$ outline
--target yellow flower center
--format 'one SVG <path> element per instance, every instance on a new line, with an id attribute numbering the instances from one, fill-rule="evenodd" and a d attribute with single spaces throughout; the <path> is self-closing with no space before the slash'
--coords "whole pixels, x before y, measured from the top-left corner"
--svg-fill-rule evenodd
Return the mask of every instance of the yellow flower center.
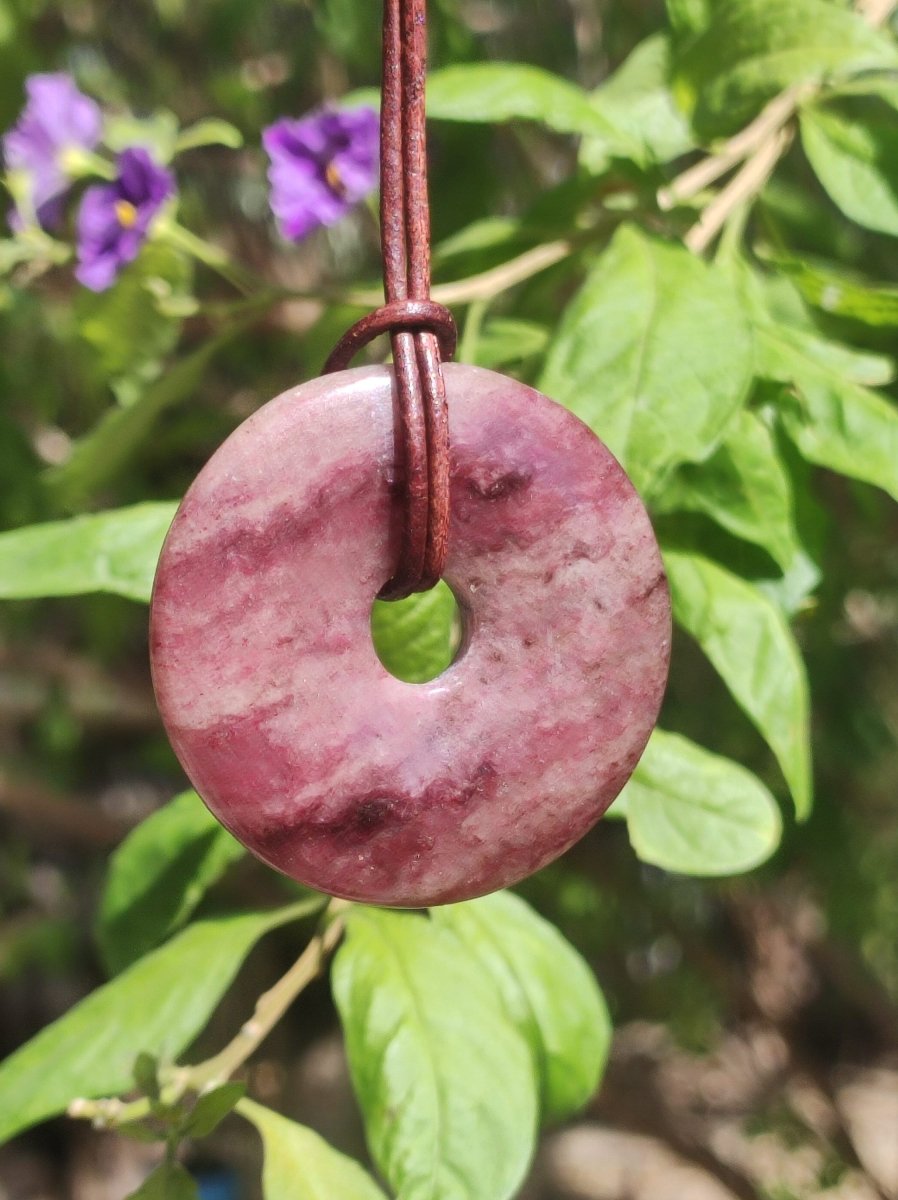
<path id="1" fill-rule="evenodd" d="M 339 196 L 343 196 L 347 192 L 338 168 L 332 160 L 326 165 L 324 174 L 327 185 Z"/>
<path id="2" fill-rule="evenodd" d="M 121 226 L 126 229 L 132 228 L 136 223 L 138 216 L 138 210 L 132 203 L 125 200 L 120 200 L 116 202 L 115 209 L 116 215 Z"/>

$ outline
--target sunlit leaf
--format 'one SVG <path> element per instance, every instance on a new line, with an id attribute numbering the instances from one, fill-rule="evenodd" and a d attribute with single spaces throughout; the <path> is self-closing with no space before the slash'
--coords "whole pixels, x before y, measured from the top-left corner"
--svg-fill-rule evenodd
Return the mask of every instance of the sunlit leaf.
<path id="1" fill-rule="evenodd" d="M 114 974 L 140 958 L 186 922 L 209 887 L 216 882 L 230 865 L 244 856 L 244 849 L 218 822 L 192 790 L 177 797 L 142 822 L 112 855 L 98 917 L 97 936 L 107 965 Z"/>
<path id="2" fill-rule="evenodd" d="M 395 676 L 408 682 L 424 682 L 434 678 L 450 665 L 454 656 L 453 628 L 457 612 L 456 601 L 447 585 L 441 584 L 430 591 L 416 594 L 399 602 L 375 602 L 372 614 L 372 635 L 379 658 Z"/>
<path id="3" fill-rule="evenodd" d="M 685 248 L 650 237 L 626 225 L 617 234 L 562 317 L 540 383 L 542 390 L 568 407 L 589 424 L 627 468 L 637 487 L 650 492 L 669 469 L 685 461 L 702 461 L 712 453 L 746 397 L 752 374 L 752 341 L 744 310 L 726 275 L 690 254 Z"/>
<path id="4" fill-rule="evenodd" d="M 786 256 L 772 256 L 771 260 L 778 269 L 788 274 L 808 304 L 825 313 L 863 323 L 874 328 L 898 328 L 898 288 L 865 281 L 842 271 Z M 879 378 L 863 380 L 873 385 L 890 382 L 894 375 L 894 364 L 884 358 L 888 368 Z"/>
<path id="5" fill-rule="evenodd" d="M 265 1200 L 385 1200 L 384 1194 L 371 1177 L 358 1163 L 338 1152 L 315 1132 L 249 1100 L 242 1100 L 237 1110 L 257 1128 L 263 1139 L 264 1149 L 263 1190 Z"/>
<path id="6" fill-rule="evenodd" d="M 759 375 L 767 378 L 791 381 L 818 373 L 868 387 L 875 387 L 891 382 L 895 375 L 895 362 L 884 355 L 863 351 L 808 331 L 778 323 L 765 322 L 756 327 L 757 365 Z"/>
<path id="7" fill-rule="evenodd" d="M 372 1155 L 392 1188 L 406 1200 L 511 1200 L 523 1181 L 534 1149 L 537 1108 L 537 1082 L 528 1046 L 506 1014 L 495 986 L 480 966 L 449 932 L 420 915 L 359 908 L 349 913 L 347 939 L 336 957 L 332 974 L 334 993 L 344 1028 L 352 1078 L 361 1105 Z"/>
<path id="8" fill-rule="evenodd" d="M 795 528 L 791 479 L 781 460 L 769 429 L 756 413 L 744 410 L 735 419 L 731 431 L 712 457 L 700 465 L 684 464 L 665 486 L 656 503 L 657 510 L 663 512 L 685 511 L 705 514 L 737 537 L 763 547 L 784 570 L 788 569 L 800 549 Z"/>
<path id="9" fill-rule="evenodd" d="M 753 585 L 705 557 L 676 551 L 666 551 L 664 556 L 670 584 L 675 620 L 699 642 L 738 704 L 752 720 L 776 756 L 791 791 L 799 818 L 807 817 L 813 804 L 809 733 L 809 692 L 804 665 L 794 637 L 779 608 Z"/>
<path id="10" fill-rule="evenodd" d="M 615 132 L 591 103 L 586 93 L 572 83 L 543 69 L 520 63 L 491 62 L 454 65 L 433 71 L 428 79 L 427 96 L 428 116 L 434 119 L 493 124 L 513 120 L 535 121 L 561 133 L 611 135 Z"/>
<path id="11" fill-rule="evenodd" d="M 156 566 L 163 540 L 176 510 L 176 504 L 148 502 L 123 509 L 28 527 L 0 534 L 0 599 L 17 599 L 70 596 L 98 592 L 107 592 L 139 601 L 149 601 Z"/>
<path id="12" fill-rule="evenodd" d="M 611 1025 L 605 1002 L 590 968 L 556 928 L 535 913 L 522 899 L 506 891 L 479 900 L 433 909 L 432 921 L 455 934 L 499 989 L 507 1011 L 530 1045 L 540 1080 L 543 1115 L 559 1120 L 580 1110 L 597 1089 L 610 1047 Z"/>
<path id="13" fill-rule="evenodd" d="M 630 839 L 639 859 L 666 870 L 696 876 L 725 876 L 749 871 L 768 859 L 780 843 L 782 826 L 779 810 L 768 790 L 754 775 L 732 761 L 712 753 L 679 736 L 656 730 L 634 775 L 618 800 L 624 803 Z"/>
<path id="14" fill-rule="evenodd" d="M 477 340 L 475 361 L 477 365 L 496 370 L 511 363 L 518 363 L 542 354 L 550 344 L 550 332 L 546 326 L 525 320 L 497 317 L 487 323 Z"/>
<path id="15" fill-rule="evenodd" d="M 73 1099 L 114 1095 L 130 1088 L 133 1067 L 138 1054 L 149 1054 L 163 1061 L 172 1061 L 187 1048 L 206 1023 L 252 946 L 268 931 L 308 914 L 309 904 L 298 904 L 287 908 L 198 921 L 90 995 L 0 1064 L 0 1142 L 35 1124 L 64 1111 Z"/>
<path id="16" fill-rule="evenodd" d="M 829 195 L 846 216 L 867 228 L 898 236 L 898 143 L 895 136 L 896 114 L 890 109 L 853 116 L 832 106 L 806 108 L 802 115 L 801 126 L 803 146 L 814 170 Z"/>
<path id="17" fill-rule="evenodd" d="M 677 107 L 669 85 L 670 67 L 670 47 L 664 35 L 655 35 L 640 43 L 618 70 L 592 94 L 592 104 L 618 133 L 618 144 L 613 144 L 608 134 L 596 140 L 585 139 L 581 149 L 581 161 L 592 170 L 604 166 L 610 152 L 633 158 L 645 165 L 655 162 L 663 163 L 684 154 L 694 146 L 694 139 L 684 115 Z"/>
<path id="18" fill-rule="evenodd" d="M 692 110 L 694 124 L 703 137 L 736 132 L 767 102 L 790 85 L 827 78 L 840 79 L 867 69 L 898 67 L 898 48 L 888 36 L 874 29 L 862 16 L 828 0 L 730 0 L 712 5 L 710 22 L 701 35 L 688 43 L 675 65 L 676 91 L 683 104 Z"/>
<path id="19" fill-rule="evenodd" d="M 771 328 L 759 331 L 759 369 L 766 377 L 788 385 L 780 391 L 779 406 L 787 430 L 804 457 L 812 462 L 881 488 L 898 500 L 898 407 L 885 397 L 846 378 L 825 359 L 821 360 L 805 342 L 784 335 L 784 330 Z"/>

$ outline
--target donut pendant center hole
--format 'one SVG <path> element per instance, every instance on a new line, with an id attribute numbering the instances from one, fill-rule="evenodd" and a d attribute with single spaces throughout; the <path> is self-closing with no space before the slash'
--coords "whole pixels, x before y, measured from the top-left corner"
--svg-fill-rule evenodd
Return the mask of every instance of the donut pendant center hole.
<path id="1" fill-rule="evenodd" d="M 390 674 L 401 681 L 411 683 L 426 683 L 440 676 L 457 658 L 462 641 L 463 623 L 460 609 L 449 586 L 442 581 L 431 591 L 410 596 L 406 600 L 387 602 L 375 600 L 371 613 L 371 632 L 375 650 L 381 663 Z"/>

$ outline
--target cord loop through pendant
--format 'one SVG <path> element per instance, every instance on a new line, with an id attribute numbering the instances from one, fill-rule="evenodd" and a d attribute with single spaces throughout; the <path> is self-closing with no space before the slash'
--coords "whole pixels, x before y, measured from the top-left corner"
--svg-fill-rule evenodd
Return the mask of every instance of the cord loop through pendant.
<path id="1" fill-rule="evenodd" d="M 362 318 L 345 333 L 325 363 L 323 374 L 333 373 L 347 368 L 356 354 L 378 336 L 396 331 L 418 332 L 428 331 L 436 336 L 443 361 L 452 361 L 457 345 L 458 333 L 455 321 L 450 311 L 442 305 L 430 300 L 404 300 L 385 305 Z"/>
<path id="2" fill-rule="evenodd" d="M 427 47 L 426 0 L 384 0 L 381 118 L 381 237 L 386 305 L 356 323 L 341 340 L 325 366 L 325 372 L 343 369 L 360 348 L 380 333 L 390 332 L 405 469 L 406 509 L 399 560 L 393 576 L 380 593 L 380 598 L 395 600 L 434 587 L 443 574 L 448 547 L 450 511 L 450 476 L 448 414 L 441 362 L 452 358 L 457 338 L 454 321 L 448 310 L 430 300 L 431 266 L 425 110 Z"/>

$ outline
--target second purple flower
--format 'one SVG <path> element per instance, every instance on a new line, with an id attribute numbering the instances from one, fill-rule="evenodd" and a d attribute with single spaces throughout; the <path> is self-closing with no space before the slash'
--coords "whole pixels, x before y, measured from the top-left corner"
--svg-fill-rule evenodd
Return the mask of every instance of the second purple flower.
<path id="1" fill-rule="evenodd" d="M 264 131 L 263 143 L 270 159 L 271 206 L 283 236 L 294 242 L 304 238 L 316 228 L 334 224 L 352 207 L 373 191 L 377 185 L 379 153 L 379 124 L 377 112 L 370 108 L 343 110 L 325 107 L 299 120 L 282 118 Z"/>
<path id="2" fill-rule="evenodd" d="M 95 291 L 102 291 L 111 286 L 124 266 L 136 258 L 149 233 L 153 222 L 163 205 L 176 192 L 173 174 L 153 160 L 146 149 L 135 147 L 124 151 L 119 157 L 117 178 L 112 183 L 93 186 L 86 191 L 80 209 L 77 226 L 78 267 L 75 275 L 83 285 Z"/>

